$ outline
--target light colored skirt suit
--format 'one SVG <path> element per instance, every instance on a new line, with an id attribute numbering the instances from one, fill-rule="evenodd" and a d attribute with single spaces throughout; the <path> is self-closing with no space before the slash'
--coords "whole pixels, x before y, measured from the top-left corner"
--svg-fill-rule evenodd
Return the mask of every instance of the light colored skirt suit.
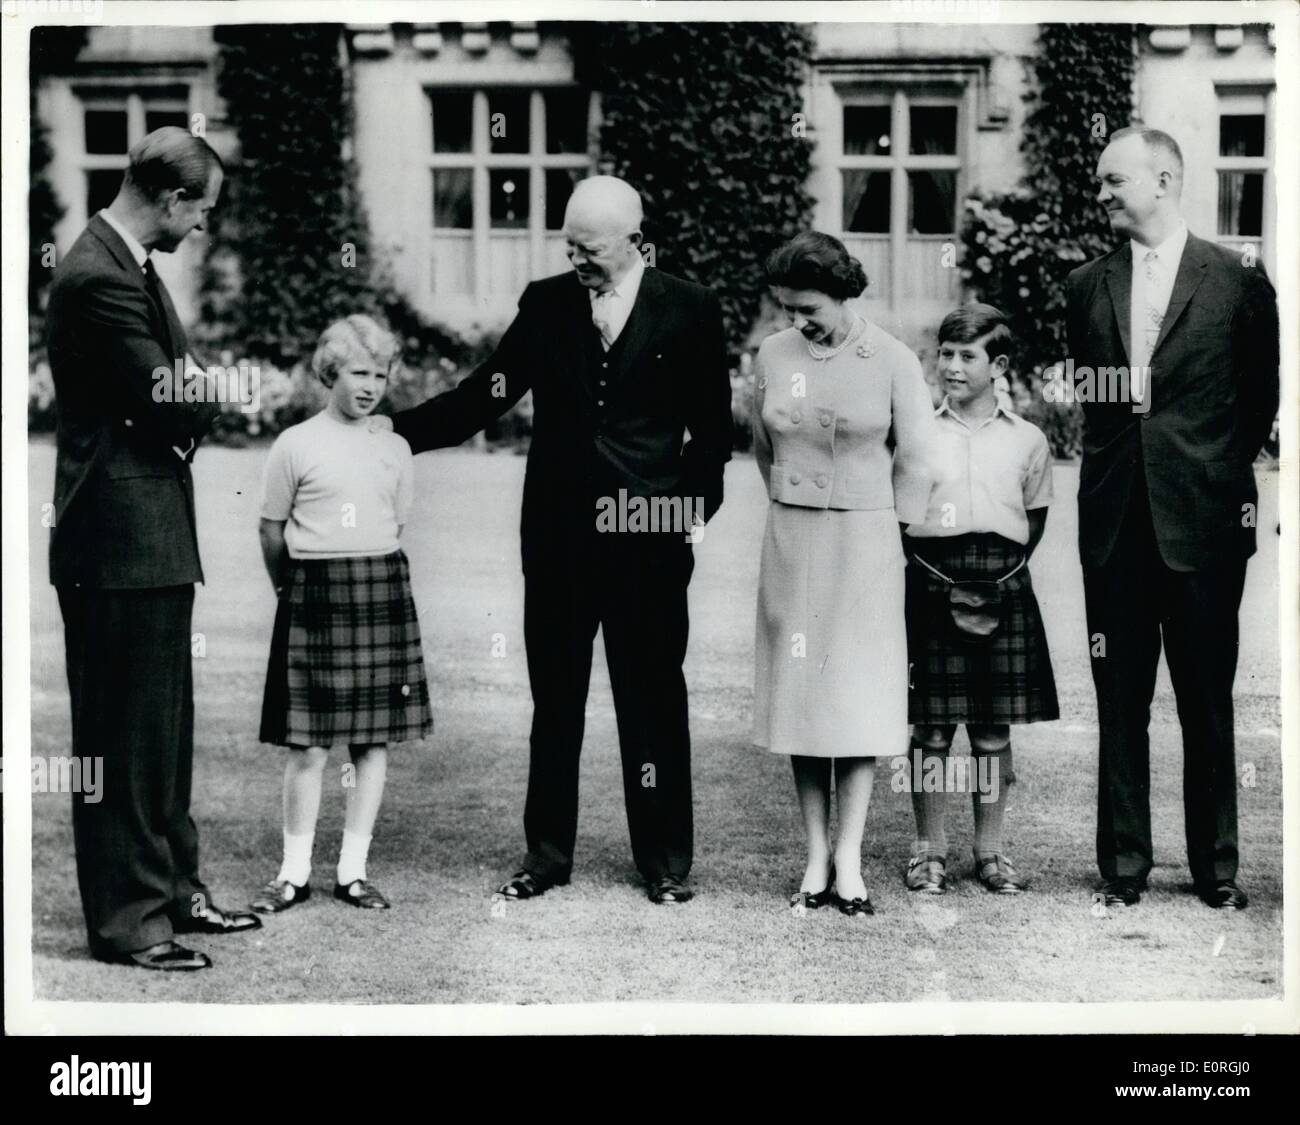
<path id="1" fill-rule="evenodd" d="M 907 644 L 904 615 L 905 567 L 899 524 L 924 520 L 931 480 L 928 462 L 934 434 L 932 401 L 915 354 L 879 327 L 872 324 L 842 352 L 824 360 L 814 359 L 802 335 L 792 328 L 771 336 L 760 347 L 755 366 L 754 425 L 756 459 L 771 499 L 762 550 L 757 608 L 753 742 L 775 753 L 831 758 L 905 755 L 909 745 Z"/>

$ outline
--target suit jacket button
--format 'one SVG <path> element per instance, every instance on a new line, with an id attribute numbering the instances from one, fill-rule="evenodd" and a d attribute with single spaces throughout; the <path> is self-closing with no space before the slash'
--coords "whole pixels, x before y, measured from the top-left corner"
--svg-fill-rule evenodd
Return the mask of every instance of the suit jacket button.
<path id="1" fill-rule="evenodd" d="M 133 426 L 133 420 L 129 418 L 124 420 L 124 425 L 128 427 Z"/>
<path id="2" fill-rule="evenodd" d="M 827 413 L 820 416 L 820 424 L 824 427 L 828 427 L 831 423 L 831 417 Z"/>
<path id="3" fill-rule="evenodd" d="M 791 415 L 791 423 L 797 424 L 801 422 L 802 416 L 800 411 L 796 410 Z"/>
<path id="4" fill-rule="evenodd" d="M 789 479 L 791 484 L 796 485 L 800 484 L 802 479 L 801 475 L 797 472 L 791 472 Z"/>
<path id="5" fill-rule="evenodd" d="M 816 478 L 816 483 L 819 488 L 825 488 L 828 483 L 828 477 L 824 474 L 819 474 Z"/>
<path id="6" fill-rule="evenodd" d="M 605 405 L 604 400 L 597 400 L 597 405 L 602 407 Z"/>

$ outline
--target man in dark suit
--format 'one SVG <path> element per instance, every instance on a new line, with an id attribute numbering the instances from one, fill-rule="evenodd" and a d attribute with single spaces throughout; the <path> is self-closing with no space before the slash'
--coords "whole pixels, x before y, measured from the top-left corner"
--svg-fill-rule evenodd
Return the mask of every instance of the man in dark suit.
<path id="1" fill-rule="evenodd" d="M 394 417 L 395 428 L 417 452 L 460 443 L 533 390 L 534 422 L 522 503 L 521 540 L 525 588 L 525 642 L 534 707 L 525 829 L 528 850 L 522 870 L 500 888 L 504 897 L 527 898 L 569 881 L 577 826 L 579 761 L 595 631 L 602 626 L 619 732 L 626 805 L 634 859 L 655 903 L 685 902 L 693 844 L 687 692 L 682 670 L 688 633 L 687 586 L 693 567 L 692 540 L 722 502 L 722 473 L 731 449 L 730 389 L 720 308 L 710 291 L 642 264 L 641 199 L 623 180 L 602 176 L 580 182 L 569 202 L 564 227 L 573 272 L 530 283 L 519 301 L 519 312 L 490 358 L 453 390 Z"/>
<path id="2" fill-rule="evenodd" d="M 1196 891 L 1210 907 L 1242 909 L 1248 899 L 1236 882 L 1238 855 L 1232 689 L 1237 657 L 1238 615 L 1247 559 L 1254 552 L 1258 502 L 1252 463 L 1268 435 L 1278 404 L 1278 319 L 1274 292 L 1254 254 L 1240 254 L 1189 234 L 1178 210 L 1184 163 L 1176 141 L 1158 129 L 1129 128 L 1114 132 L 1097 165 L 1098 194 L 1123 245 L 1072 272 L 1068 280 L 1068 341 L 1086 424 L 1079 490 L 1079 536 L 1100 732 L 1097 853 L 1104 886 L 1097 899 L 1109 905 L 1137 904 L 1153 862 L 1149 800 L 1149 716 L 1162 640 L 1174 690 L 1184 743 L 1184 807 L 1188 860 Z M 1098 376 L 1092 393 L 1082 394 L 1077 379 Z"/>
<path id="3" fill-rule="evenodd" d="M 173 940 L 178 933 L 220 934 L 258 928 L 257 916 L 217 909 L 199 875 L 197 828 L 189 815 L 192 751 L 191 614 L 195 581 L 202 581 L 190 467 L 194 451 L 219 411 L 215 394 L 176 396 L 170 372 L 187 363 L 186 339 L 169 294 L 155 272 L 150 251 L 173 252 L 192 230 L 201 230 L 221 188 L 222 164 L 206 142 L 175 126 L 149 133 L 131 150 L 122 188 L 108 209 L 95 215 L 54 272 L 48 309 L 49 355 L 59 410 L 54 522 L 48 558 L 64 621 L 75 756 L 102 759 L 103 799 L 95 804 L 74 797 L 73 820 L 79 883 L 91 952 L 98 958 L 166 972 L 207 968 L 212 961 Z"/>

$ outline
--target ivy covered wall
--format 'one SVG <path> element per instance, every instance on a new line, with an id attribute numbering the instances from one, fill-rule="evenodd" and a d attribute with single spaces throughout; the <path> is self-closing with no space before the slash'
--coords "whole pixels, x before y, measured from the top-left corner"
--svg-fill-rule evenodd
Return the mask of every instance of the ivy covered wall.
<path id="1" fill-rule="evenodd" d="M 758 314 L 764 288 L 762 264 L 768 252 L 806 226 L 813 201 L 807 190 L 812 146 L 799 124 L 813 37 L 805 26 L 789 23 L 625 23 L 583 27 L 573 35 L 575 77 L 601 93 L 602 124 L 599 141 L 603 169 L 627 179 L 642 193 L 647 217 L 645 232 L 659 268 L 713 288 L 721 299 L 732 353 L 740 353 Z"/>
<path id="2" fill-rule="evenodd" d="M 338 25 L 218 26 L 213 35 L 220 48 L 217 86 L 239 140 L 239 159 L 227 175 L 221 207 L 215 212 L 201 320 L 215 339 L 238 339 L 252 354 L 279 363 L 291 363 L 310 350 L 324 322 L 374 304 L 368 231 L 347 153 L 352 126 Z"/>

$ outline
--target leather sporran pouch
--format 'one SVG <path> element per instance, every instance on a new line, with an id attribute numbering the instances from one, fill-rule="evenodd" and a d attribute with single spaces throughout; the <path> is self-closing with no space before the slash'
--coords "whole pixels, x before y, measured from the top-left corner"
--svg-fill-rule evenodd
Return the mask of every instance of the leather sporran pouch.
<path id="1" fill-rule="evenodd" d="M 948 598 L 951 621 L 962 639 L 978 641 L 990 638 L 1001 628 L 1003 617 L 1003 599 L 1001 586 L 995 581 L 951 583 L 948 588 Z"/>
<path id="2" fill-rule="evenodd" d="M 1005 606 L 1003 583 L 1023 568 L 1027 560 L 1023 559 L 1005 575 L 995 580 L 954 581 L 915 553 L 912 558 L 947 585 L 949 614 L 956 636 L 963 641 L 978 643 L 992 638 L 1002 626 Z"/>

